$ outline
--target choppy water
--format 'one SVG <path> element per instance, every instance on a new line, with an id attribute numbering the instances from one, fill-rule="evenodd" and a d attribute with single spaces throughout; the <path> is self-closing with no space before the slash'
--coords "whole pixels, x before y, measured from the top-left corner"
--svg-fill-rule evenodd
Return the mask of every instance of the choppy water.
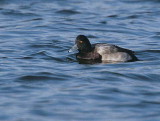
<path id="1" fill-rule="evenodd" d="M 160 1 L 158 0 L 79 0 L 1 0 L 0 3 L 0 112 L 0 120 L 5 121 L 160 121 L 160 26 Z M 84 34 L 88 36 L 92 43 L 102 42 L 115 44 L 135 51 L 137 56 L 142 61 L 123 63 L 117 63 L 85 64 L 77 61 L 74 54 L 67 52 L 74 43 L 75 37 L 80 34 Z"/>

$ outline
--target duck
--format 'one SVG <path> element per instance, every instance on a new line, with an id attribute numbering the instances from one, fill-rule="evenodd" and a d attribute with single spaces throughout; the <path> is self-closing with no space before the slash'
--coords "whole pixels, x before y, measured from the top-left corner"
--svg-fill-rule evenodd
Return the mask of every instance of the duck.
<path id="1" fill-rule="evenodd" d="M 76 58 L 80 60 L 93 60 L 101 62 L 103 61 L 114 62 L 127 62 L 138 61 L 138 59 L 135 55 L 135 52 L 131 50 L 123 48 L 113 44 L 103 43 L 101 43 L 91 44 L 88 38 L 84 35 L 78 35 L 75 40 L 75 45 L 68 51 L 70 52 L 74 52 L 72 51 L 78 50 L 78 53 L 76 54 Z"/>

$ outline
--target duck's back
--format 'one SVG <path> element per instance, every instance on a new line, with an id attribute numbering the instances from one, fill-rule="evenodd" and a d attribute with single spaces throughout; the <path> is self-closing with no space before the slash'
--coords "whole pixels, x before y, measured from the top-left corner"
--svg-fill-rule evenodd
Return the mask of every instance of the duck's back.
<path id="1" fill-rule="evenodd" d="M 102 43 L 98 44 L 93 44 L 94 47 L 96 52 L 102 56 L 102 60 L 107 61 L 118 61 L 123 62 L 130 61 L 134 61 L 138 60 L 136 56 L 135 57 L 134 52 L 128 49 L 122 48 L 115 45 L 109 44 L 105 44 Z"/>

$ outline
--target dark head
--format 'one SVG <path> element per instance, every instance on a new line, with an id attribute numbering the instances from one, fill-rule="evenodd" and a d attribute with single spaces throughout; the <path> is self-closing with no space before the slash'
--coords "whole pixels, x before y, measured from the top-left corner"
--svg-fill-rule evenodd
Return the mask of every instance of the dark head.
<path id="1" fill-rule="evenodd" d="M 90 52 L 92 49 L 89 39 L 85 36 L 83 35 L 79 35 L 76 37 L 75 44 L 77 45 L 78 51 L 83 53 L 84 52 Z"/>

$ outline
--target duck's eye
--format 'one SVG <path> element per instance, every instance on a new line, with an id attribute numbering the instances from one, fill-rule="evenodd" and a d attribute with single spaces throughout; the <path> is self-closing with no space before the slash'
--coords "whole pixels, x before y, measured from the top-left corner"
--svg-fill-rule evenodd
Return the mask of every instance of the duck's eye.
<path id="1" fill-rule="evenodd" d="M 79 43 L 83 43 L 83 41 L 79 41 Z"/>

